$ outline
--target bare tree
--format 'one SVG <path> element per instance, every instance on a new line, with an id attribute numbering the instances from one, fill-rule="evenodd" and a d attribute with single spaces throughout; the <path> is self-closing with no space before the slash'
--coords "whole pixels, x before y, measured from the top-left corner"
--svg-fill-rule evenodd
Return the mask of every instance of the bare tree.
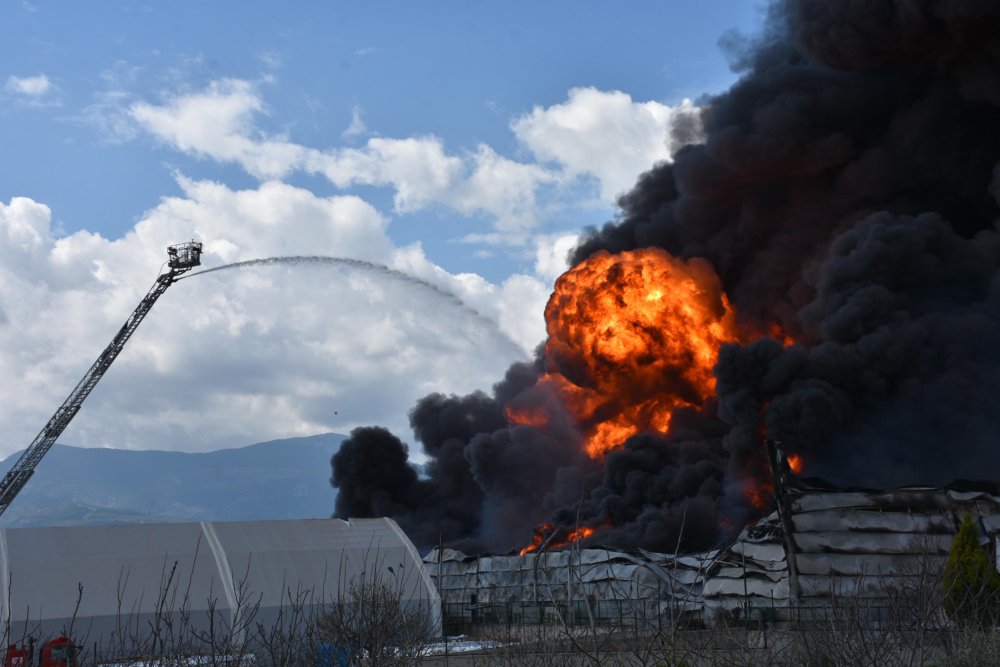
<path id="1" fill-rule="evenodd" d="M 404 563 L 388 565 L 373 544 L 365 554 L 359 573 L 352 572 L 346 560 L 342 561 L 339 576 L 340 582 L 336 596 L 326 601 L 323 611 L 317 620 L 317 636 L 327 647 L 343 656 L 352 664 L 362 661 L 372 667 L 391 665 L 412 664 L 433 636 L 435 630 L 434 613 L 428 602 L 420 600 L 411 589 L 418 585 L 416 576 L 409 583 Z"/>

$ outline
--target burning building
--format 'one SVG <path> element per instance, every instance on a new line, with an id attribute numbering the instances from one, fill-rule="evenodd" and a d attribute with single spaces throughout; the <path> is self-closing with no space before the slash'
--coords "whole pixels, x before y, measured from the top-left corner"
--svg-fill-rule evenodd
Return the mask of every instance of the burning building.
<path id="1" fill-rule="evenodd" d="M 1000 488 L 995 483 L 956 481 L 944 488 L 918 485 L 886 490 L 837 487 L 817 478 L 801 478 L 778 455 L 775 461 L 775 511 L 743 529 L 734 541 L 719 552 L 704 571 L 703 608 L 710 617 L 747 608 L 770 611 L 775 620 L 809 620 L 810 613 L 823 613 L 836 598 L 869 605 L 872 610 L 897 606 L 902 599 L 933 601 L 935 587 L 940 585 L 947 553 L 966 514 L 973 519 L 983 545 L 1000 571 Z"/>
<path id="2" fill-rule="evenodd" d="M 677 556 L 640 550 L 593 548 L 494 556 L 468 555 L 452 549 L 434 549 L 424 559 L 424 563 L 441 596 L 442 610 L 446 623 L 467 627 L 478 623 L 526 625 L 567 622 L 619 623 L 625 619 L 638 619 L 663 625 L 676 621 L 680 614 L 702 614 L 704 607 L 703 589 L 706 574 L 718 553 Z"/>
<path id="3" fill-rule="evenodd" d="M 936 605 L 947 553 L 965 515 L 973 518 L 983 545 L 1000 571 L 1000 488 L 990 483 L 956 482 L 947 487 L 911 486 L 888 490 L 837 487 L 817 478 L 802 478 L 778 461 L 773 511 L 743 528 L 732 541 L 706 552 L 675 555 L 638 549 L 580 548 L 486 556 L 469 555 L 450 549 L 433 549 L 423 561 L 438 588 L 447 622 L 529 624 L 578 622 L 611 624 L 634 623 L 663 627 L 693 620 L 697 628 L 704 622 L 732 620 L 741 622 L 808 623 L 828 618 L 832 606 L 849 607 L 873 625 L 903 612 L 916 613 L 903 605 Z"/>
<path id="4" fill-rule="evenodd" d="M 973 0 L 898 3 L 890 0 L 774 0 L 762 35 L 724 39 L 740 78 L 728 91 L 705 101 L 696 115 L 676 124 L 673 162 L 653 166 L 621 200 L 618 218 L 589 233 L 571 255 L 572 268 L 558 280 L 545 312 L 548 337 L 533 362 L 515 364 L 489 393 L 426 396 L 411 410 L 411 424 L 427 458 L 425 477 L 414 472 L 404 443 L 382 428 L 358 428 L 333 460 L 338 516 L 393 516 L 418 545 L 503 553 L 549 540 L 665 552 L 706 550 L 736 538 L 748 523 L 765 515 L 773 490 L 763 434 L 782 441 L 802 473 L 848 486 L 892 488 L 917 482 L 942 488 L 955 478 L 1000 478 L 995 442 L 1000 416 L 990 402 L 1000 382 L 1000 8 L 996 3 Z"/>

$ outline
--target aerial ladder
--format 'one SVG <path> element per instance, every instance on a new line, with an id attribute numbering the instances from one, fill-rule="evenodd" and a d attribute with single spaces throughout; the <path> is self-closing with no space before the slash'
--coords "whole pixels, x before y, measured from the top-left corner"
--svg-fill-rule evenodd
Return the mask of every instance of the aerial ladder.
<path id="1" fill-rule="evenodd" d="M 200 265 L 202 243 L 192 241 L 168 247 L 167 272 L 159 274 L 154 284 L 111 341 L 62 404 L 56 411 L 0 483 L 0 516 L 4 513 L 34 473 L 38 464 L 67 427 L 79 410 L 85 400 L 123 349 L 126 343 L 161 295 L 183 274 Z"/>

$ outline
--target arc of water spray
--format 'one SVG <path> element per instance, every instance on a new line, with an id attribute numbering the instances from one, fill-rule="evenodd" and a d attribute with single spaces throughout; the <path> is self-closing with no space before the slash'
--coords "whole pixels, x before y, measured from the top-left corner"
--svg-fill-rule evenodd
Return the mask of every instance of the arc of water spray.
<path id="1" fill-rule="evenodd" d="M 500 330 L 495 322 L 468 305 L 452 292 L 417 277 L 379 263 L 349 258 L 326 256 L 279 256 L 236 262 L 187 274 L 177 280 L 183 280 L 219 271 L 281 265 L 299 265 L 304 264 L 337 265 L 378 273 L 430 291 L 456 306 L 486 327 L 523 356 L 521 347 Z"/>

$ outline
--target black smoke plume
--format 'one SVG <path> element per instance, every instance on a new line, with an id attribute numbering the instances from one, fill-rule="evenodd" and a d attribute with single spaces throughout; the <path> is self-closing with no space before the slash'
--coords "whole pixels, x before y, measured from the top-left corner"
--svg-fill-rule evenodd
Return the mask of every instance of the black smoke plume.
<path id="1" fill-rule="evenodd" d="M 748 502 L 747 488 L 764 483 L 760 427 L 804 459 L 807 473 L 854 485 L 944 484 L 956 478 L 1000 478 L 1000 411 L 994 407 L 1000 379 L 1000 6 L 994 0 L 792 0 L 772 4 L 767 28 L 753 39 L 729 35 L 723 41 L 741 78 L 730 90 L 706 102 L 700 114 L 700 143 L 690 119 L 676 129 L 686 144 L 669 164 L 655 165 L 620 201 L 618 218 L 590 234 L 570 257 L 575 264 L 595 253 L 657 246 L 680 258 L 703 257 L 713 265 L 743 325 L 762 331 L 776 324 L 796 342 L 789 346 L 768 338 L 723 347 L 716 368 L 717 398 L 702 409 L 676 412 L 668 435 L 635 435 L 600 462 L 581 456 L 572 423 L 557 418 L 544 428 L 507 425 L 502 411 L 510 400 L 554 401 L 533 383 L 547 362 L 515 366 L 489 396 L 427 397 L 411 412 L 411 423 L 430 460 L 427 480 L 408 473 L 401 443 L 385 446 L 382 432 L 358 432 L 333 464 L 339 485 L 338 516 L 360 512 L 393 514 L 423 546 L 438 540 L 501 551 L 527 543 L 537 521 L 600 526 L 593 539 L 607 544 L 668 550 L 707 548 L 759 511 Z M 345 471 L 385 458 L 381 476 L 350 477 Z"/>

